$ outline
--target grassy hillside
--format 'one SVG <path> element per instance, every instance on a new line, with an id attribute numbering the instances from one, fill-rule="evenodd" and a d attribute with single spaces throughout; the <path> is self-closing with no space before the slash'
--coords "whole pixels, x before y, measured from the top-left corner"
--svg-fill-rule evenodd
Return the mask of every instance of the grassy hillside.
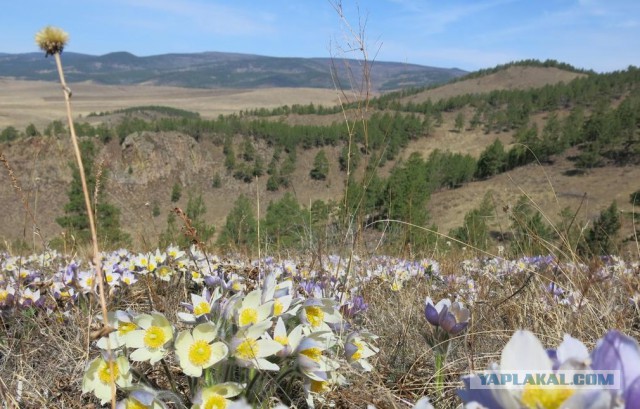
<path id="1" fill-rule="evenodd" d="M 322 220 L 331 231 L 341 223 L 356 223 L 364 228 L 361 232 L 385 238 L 384 244 L 401 249 L 418 239 L 412 229 L 386 230 L 379 221 L 388 218 L 435 227 L 444 235 L 465 224 L 465 216 L 479 206 L 487 191 L 492 191 L 493 215 L 487 220 L 488 247 L 497 248 L 496 237 L 514 237 L 513 214 L 501 209 L 515 206 L 523 194 L 540 207 L 546 223 L 561 223 L 560 213 L 573 211 L 579 226 L 588 226 L 614 198 L 623 214 L 621 239 L 631 237 L 634 227 L 628 197 L 640 187 L 635 185 L 638 156 L 638 70 L 604 74 L 582 73 L 539 64 L 513 64 L 433 89 L 412 89 L 372 98 L 365 112 L 350 104 L 344 112 L 339 106 L 295 104 L 273 108 L 247 109 L 237 114 L 210 120 L 184 111 L 147 107 L 91 116 L 85 126 L 79 119 L 79 133 L 95 139 L 110 174 L 105 188 L 122 212 L 121 219 L 136 243 L 152 246 L 167 229 L 168 211 L 176 205 L 187 209 L 190 196 L 201 195 L 206 207 L 203 220 L 220 230 L 241 192 L 254 202 L 260 197 L 260 215 L 267 215 L 269 206 L 291 192 L 307 212 L 318 199 L 330 211 Z M 4 150 L 31 201 L 48 204 L 39 210 L 41 230 L 47 237 L 57 236 L 61 230 L 53 220 L 62 213 L 70 172 L 66 165 L 64 127 L 41 129 L 54 143 L 43 143 L 41 137 L 14 140 Z M 4 211 L 7 226 L 22 211 L 13 205 L 11 182 L 3 183 Z M 320 151 L 328 158 L 324 178 L 311 178 Z M 414 211 L 403 207 L 410 194 L 424 191 L 424 196 L 414 198 L 420 206 Z M 185 195 L 175 203 L 170 202 L 172 185 L 181 184 Z M 9 241 L 19 239 L 22 229 L 14 224 L 5 234 Z M 348 169 L 352 177 L 344 200 Z M 356 219 L 344 220 L 344 214 L 356 215 Z M 419 184 L 405 184 L 408 177 Z"/>

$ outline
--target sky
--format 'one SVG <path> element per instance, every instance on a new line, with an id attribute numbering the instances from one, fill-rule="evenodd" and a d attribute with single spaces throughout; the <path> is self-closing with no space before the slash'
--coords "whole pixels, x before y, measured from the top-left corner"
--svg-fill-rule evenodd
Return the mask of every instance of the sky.
<path id="1" fill-rule="evenodd" d="M 46 25 L 59 26 L 71 35 L 66 51 L 98 55 L 119 51 L 127 51 L 139 56 L 212 51 L 233 52 L 282 57 L 316 57 L 363 58 L 358 39 L 364 39 L 364 50 L 369 60 L 399 62 L 472 71 L 523 59 L 554 59 L 581 68 L 604 72 L 624 69 L 631 65 L 640 65 L 640 0 L 359 0 L 161 0 L 4 0 L 0 17 L 0 52 L 17 53 L 38 51 L 33 39 L 36 32 Z"/>

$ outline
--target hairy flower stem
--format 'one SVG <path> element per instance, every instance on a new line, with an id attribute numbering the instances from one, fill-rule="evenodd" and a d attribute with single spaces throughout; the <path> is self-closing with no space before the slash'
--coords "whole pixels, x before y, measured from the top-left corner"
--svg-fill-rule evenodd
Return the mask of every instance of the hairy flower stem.
<path id="1" fill-rule="evenodd" d="M 214 378 L 212 368 L 208 368 L 204 370 L 205 386 L 211 386 L 215 384 L 216 383 Z"/>
<path id="2" fill-rule="evenodd" d="M 60 51 L 53 54 L 56 63 L 58 72 L 64 95 L 71 139 L 80 175 L 90 229 L 91 233 L 93 252 L 93 259 L 95 267 L 102 313 L 103 319 L 103 329 L 107 330 L 108 325 L 106 299 L 105 295 L 101 263 L 101 258 L 98 245 L 97 232 L 87 184 L 80 150 L 74 126 L 70 100 L 71 92 L 67 85 L 64 77 L 64 73 L 61 61 Z M 116 392 L 115 379 L 111 379 L 111 405 L 112 409 L 116 409 Z M 114 375 L 114 362 L 110 358 L 109 362 L 110 374 Z M 107 336 L 107 352 L 111 357 L 111 344 Z"/>
<path id="3" fill-rule="evenodd" d="M 446 359 L 446 354 L 441 353 L 437 352 L 435 355 L 435 374 L 436 390 L 438 395 L 442 395 L 444 383 L 444 375 L 443 370 Z"/>
<path id="4" fill-rule="evenodd" d="M 250 402 L 252 401 L 251 397 L 251 393 L 253 388 L 256 383 L 258 378 L 261 377 L 261 373 L 254 368 L 249 369 L 249 375 L 248 375 L 250 380 L 245 392 L 245 395 L 249 401 Z M 256 396 L 257 398 L 257 394 L 253 394 Z"/>
<path id="5" fill-rule="evenodd" d="M 179 394 L 178 390 L 170 370 L 167 363 L 165 359 L 164 358 L 160 360 L 166 376 L 170 383 L 172 391 L 177 395 Z"/>

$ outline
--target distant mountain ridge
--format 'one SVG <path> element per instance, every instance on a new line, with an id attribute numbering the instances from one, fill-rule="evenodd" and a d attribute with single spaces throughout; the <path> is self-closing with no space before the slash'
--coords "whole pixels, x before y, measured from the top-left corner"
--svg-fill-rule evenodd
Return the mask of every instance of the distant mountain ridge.
<path id="1" fill-rule="evenodd" d="M 353 73 L 356 82 L 360 84 L 362 73 L 362 60 L 333 60 L 329 58 L 297 58 L 273 57 L 234 53 L 213 52 L 178 54 L 167 54 L 139 57 L 127 52 L 116 52 L 98 56 L 69 52 L 65 52 L 62 58 L 68 82 L 93 81 L 100 84 L 119 85 L 128 85 L 145 83 L 197 88 L 247 88 L 290 87 L 335 88 L 334 76 L 341 87 L 350 90 L 349 71 Z M 412 87 L 422 87 L 445 82 L 469 73 L 456 68 L 441 68 L 402 63 L 374 61 L 371 76 L 372 90 L 383 91 Z M 11 54 L 0 53 L 0 76 L 26 80 L 57 80 L 57 73 L 53 59 L 44 57 L 42 53 Z"/>

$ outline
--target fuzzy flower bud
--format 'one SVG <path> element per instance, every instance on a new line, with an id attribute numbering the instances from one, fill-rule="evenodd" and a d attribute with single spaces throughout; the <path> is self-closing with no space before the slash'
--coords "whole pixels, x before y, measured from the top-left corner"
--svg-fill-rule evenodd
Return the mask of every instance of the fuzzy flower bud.
<path id="1" fill-rule="evenodd" d="M 63 50 L 67 43 L 69 38 L 68 34 L 61 29 L 51 26 L 47 26 L 38 32 L 35 37 L 36 44 L 46 53 L 46 56 L 62 53 Z"/>

